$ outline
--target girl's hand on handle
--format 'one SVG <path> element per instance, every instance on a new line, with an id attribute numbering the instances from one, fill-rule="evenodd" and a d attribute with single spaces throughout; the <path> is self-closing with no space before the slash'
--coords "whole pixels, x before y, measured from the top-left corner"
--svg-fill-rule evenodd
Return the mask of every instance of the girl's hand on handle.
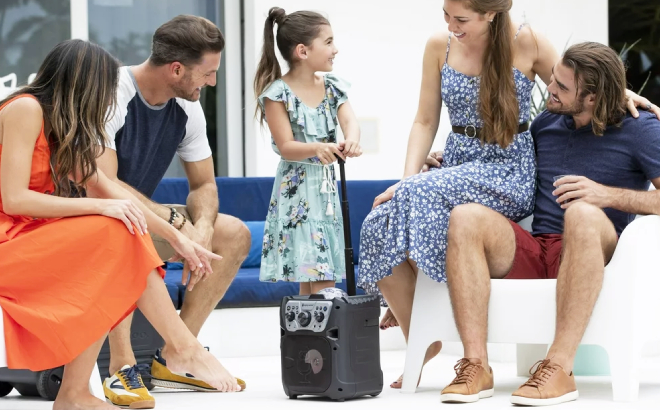
<path id="1" fill-rule="evenodd" d="M 182 276 L 182 284 L 187 287 L 188 291 L 192 291 L 194 287 L 199 281 L 204 280 L 213 273 L 210 262 L 212 260 L 221 260 L 222 257 L 211 252 L 202 246 L 193 241 L 182 234 L 178 234 L 176 239 L 170 243 L 177 254 L 168 261 L 174 261 L 185 260 L 184 266 L 188 266 L 190 270 L 184 269 Z M 190 281 L 187 280 L 190 275 Z"/>
<path id="2" fill-rule="evenodd" d="M 329 143 L 318 143 L 315 154 L 324 165 L 332 164 L 335 160 L 335 155 L 336 155 L 345 161 L 345 156 L 342 152 L 339 144 Z"/>
<path id="3" fill-rule="evenodd" d="M 124 223 L 131 234 L 135 234 L 133 226 L 135 226 L 142 235 L 148 232 L 145 216 L 141 209 L 132 201 L 128 199 L 100 199 L 100 209 L 98 214 L 120 220 Z"/>

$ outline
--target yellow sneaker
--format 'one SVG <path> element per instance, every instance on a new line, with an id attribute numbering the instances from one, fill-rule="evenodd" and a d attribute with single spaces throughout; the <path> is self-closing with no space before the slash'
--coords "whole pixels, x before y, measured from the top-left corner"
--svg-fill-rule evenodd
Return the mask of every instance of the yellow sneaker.
<path id="1" fill-rule="evenodd" d="M 114 405 L 119 407 L 133 409 L 153 409 L 155 406 L 155 400 L 143 383 L 141 376 L 136 366 L 125 365 L 110 377 L 105 379 L 103 386 L 106 399 Z"/>
<path id="2" fill-rule="evenodd" d="M 216 392 L 217 390 L 205 382 L 188 373 L 184 374 L 180 374 L 172 372 L 167 368 L 166 361 L 161 356 L 161 351 L 159 348 L 152 362 L 151 370 L 152 384 L 159 387 L 209 392 Z M 243 392 L 246 388 L 246 383 L 238 377 L 236 379 Z"/>

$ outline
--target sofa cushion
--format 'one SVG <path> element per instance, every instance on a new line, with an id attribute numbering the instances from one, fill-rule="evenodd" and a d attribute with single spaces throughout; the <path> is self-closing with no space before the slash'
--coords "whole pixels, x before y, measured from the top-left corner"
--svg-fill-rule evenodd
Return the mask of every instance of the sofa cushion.
<path id="1" fill-rule="evenodd" d="M 261 255 L 261 243 L 263 235 L 263 227 L 273 186 L 274 178 L 239 178 L 217 177 L 216 181 L 220 205 L 219 212 L 239 218 L 248 226 L 252 235 L 251 249 L 238 274 L 218 307 L 271 306 L 278 306 L 284 296 L 298 294 L 299 284 L 286 282 L 268 283 L 260 282 L 258 278 Z M 371 210 L 374 198 L 396 182 L 392 180 L 380 181 L 355 181 L 349 180 L 347 184 L 352 245 L 354 252 L 354 263 L 358 264 L 360 231 L 365 218 Z M 161 181 L 152 198 L 155 202 L 167 204 L 185 204 L 189 190 L 187 178 L 166 178 Z M 182 264 L 169 264 L 167 266 L 166 284 L 175 305 L 180 308 L 185 292 L 185 287 L 181 284 Z M 345 281 L 337 286 L 346 290 Z M 347 167 L 347 175 L 350 180 L 350 167 Z M 337 190 L 341 193 L 340 185 Z"/>
<path id="2" fill-rule="evenodd" d="M 166 274 L 164 280 L 167 290 L 174 305 L 176 309 L 180 309 L 182 301 L 181 295 L 182 295 L 186 288 L 181 284 L 182 272 L 182 264 L 179 264 L 181 269 L 169 269 L 168 267 L 169 263 L 166 263 L 165 270 L 166 268 Z"/>
<path id="3" fill-rule="evenodd" d="M 270 197 L 273 188 L 274 178 L 270 177 L 251 177 L 247 178 L 231 177 L 216 177 L 219 202 L 219 212 L 225 214 L 233 216 L 243 221 L 255 221 L 264 220 L 267 214 Z M 161 181 L 152 197 L 155 202 L 163 204 L 185 204 L 189 191 L 189 186 L 186 178 L 166 178 Z"/>
<path id="4" fill-rule="evenodd" d="M 380 181 L 376 180 L 352 181 L 347 181 L 347 192 L 349 208 L 351 238 L 353 250 L 354 264 L 358 263 L 360 235 L 363 221 L 372 209 L 373 202 L 376 196 L 382 193 L 389 187 L 397 182 L 393 180 L 386 180 Z M 338 189 L 341 197 L 341 190 L 339 185 Z M 347 174 L 349 170 L 347 166 Z"/>
<path id="5" fill-rule="evenodd" d="M 259 268 L 241 268 L 217 308 L 259 307 L 280 306 L 283 297 L 295 295 L 299 294 L 299 284 L 295 282 L 263 282 L 259 281 Z M 185 295 L 185 287 L 181 284 L 182 270 L 182 264 L 178 263 L 168 263 L 168 268 L 166 278 L 167 288 L 176 286 L 178 289 L 177 299 L 183 302 Z M 346 291 L 346 281 L 341 282 L 335 286 Z M 362 290 L 358 289 L 356 294 L 365 294 Z M 358 267 L 355 266 L 355 271 L 357 275 Z M 180 304 L 175 304 L 180 309 Z"/>
<path id="6" fill-rule="evenodd" d="M 273 177 L 251 177 L 247 178 L 225 177 L 216 177 L 216 183 L 218 187 L 219 205 L 219 212 L 233 216 L 245 221 L 259 221 L 265 219 L 267 212 L 274 181 Z M 365 218 L 371 210 L 374 198 L 398 181 L 394 180 L 350 180 L 350 167 L 347 167 L 347 185 L 350 220 L 351 238 L 354 251 L 354 261 L 358 264 L 360 229 Z M 189 190 L 187 178 L 166 178 L 161 181 L 152 198 L 156 202 L 164 204 L 185 204 Z M 340 185 L 337 190 L 341 193 Z"/>
<path id="7" fill-rule="evenodd" d="M 247 257 L 242 264 L 240 268 L 256 268 L 260 267 L 261 262 L 263 237 L 264 235 L 265 221 L 248 221 L 244 222 L 250 231 L 251 235 L 251 245 L 249 253 Z"/>

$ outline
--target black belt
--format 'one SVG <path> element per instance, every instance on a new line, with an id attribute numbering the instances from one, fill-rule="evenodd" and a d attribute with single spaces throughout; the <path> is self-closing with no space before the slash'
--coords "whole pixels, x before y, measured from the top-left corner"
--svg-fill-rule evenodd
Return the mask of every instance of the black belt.
<path id="1" fill-rule="evenodd" d="M 472 138 L 479 137 L 481 133 L 482 129 L 481 128 L 477 128 L 473 125 L 468 125 L 464 127 L 460 126 L 452 126 L 452 130 L 454 133 L 466 135 L 467 137 Z M 518 134 L 526 131 L 529 129 L 529 125 L 526 121 L 526 123 L 519 124 L 518 130 Z"/>

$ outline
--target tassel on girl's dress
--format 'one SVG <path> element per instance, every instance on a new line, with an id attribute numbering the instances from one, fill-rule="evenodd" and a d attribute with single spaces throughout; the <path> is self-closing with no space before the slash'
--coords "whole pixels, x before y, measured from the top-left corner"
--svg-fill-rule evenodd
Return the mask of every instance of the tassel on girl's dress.
<path id="1" fill-rule="evenodd" d="M 329 199 L 326 211 L 326 216 L 330 216 L 334 215 L 334 210 L 332 205 L 332 201 L 330 200 Z"/>
<path id="2" fill-rule="evenodd" d="M 324 165 L 323 170 L 323 180 L 321 186 L 320 193 L 327 194 L 328 204 L 326 210 L 326 216 L 330 216 L 334 215 L 334 210 L 332 204 L 332 194 L 336 192 L 336 183 L 332 177 L 331 165 Z"/>

